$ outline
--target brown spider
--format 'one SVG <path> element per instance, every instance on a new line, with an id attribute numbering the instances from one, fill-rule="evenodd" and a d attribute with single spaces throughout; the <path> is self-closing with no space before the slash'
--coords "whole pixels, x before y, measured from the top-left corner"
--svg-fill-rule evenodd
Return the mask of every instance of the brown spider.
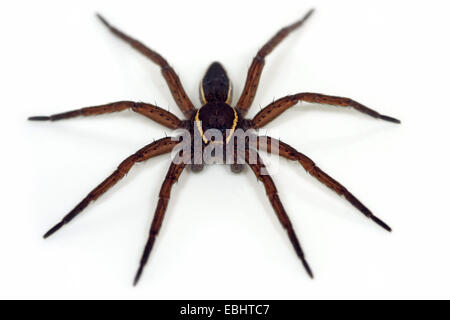
<path id="1" fill-rule="evenodd" d="M 249 69 L 244 89 L 235 107 L 231 107 L 231 83 L 223 67 L 217 61 L 211 64 L 201 82 L 200 91 L 202 107 L 197 110 L 185 92 L 177 74 L 163 57 L 138 41 L 130 37 L 108 23 L 102 16 L 97 15 L 101 22 L 115 35 L 120 38 L 161 67 L 161 71 L 178 106 L 184 114 L 187 120 L 182 120 L 173 114 L 154 105 L 129 101 L 122 101 L 70 111 L 49 116 L 30 117 L 28 120 L 53 121 L 80 116 L 89 116 L 110 113 L 130 109 L 155 121 L 171 129 L 184 129 L 193 136 L 200 136 L 201 151 L 212 145 L 221 145 L 225 148 L 236 143 L 235 138 L 238 129 L 247 130 L 259 129 L 270 122 L 282 113 L 300 101 L 325 104 L 341 107 L 351 107 L 372 117 L 400 124 L 398 119 L 383 115 L 351 99 L 314 93 L 300 93 L 280 98 L 264 108 L 251 119 L 246 119 L 245 116 L 253 101 L 265 62 L 265 57 L 290 33 L 301 26 L 313 14 L 311 9 L 302 19 L 280 30 L 258 51 Z M 263 182 L 270 202 L 282 225 L 286 230 L 293 246 L 304 267 L 311 278 L 313 274 L 306 260 L 289 218 L 281 202 L 272 178 L 265 172 L 266 168 L 257 153 L 255 161 L 251 161 L 250 152 L 262 149 L 270 153 L 278 152 L 281 156 L 300 163 L 308 173 L 346 199 L 363 214 L 388 231 L 392 231 L 390 227 L 378 218 L 342 185 L 324 172 L 309 158 L 283 142 L 267 136 L 257 136 L 252 133 L 244 139 L 244 147 L 238 150 L 245 151 L 241 154 L 233 151 L 231 166 L 232 172 L 240 172 L 246 162 L 258 179 Z M 170 153 L 180 143 L 176 138 L 166 137 L 149 144 L 124 160 L 112 174 L 93 190 L 71 211 L 57 224 L 44 234 L 44 238 L 47 238 L 78 215 L 91 202 L 98 198 L 125 176 L 135 163 L 144 161 L 159 155 Z M 199 161 L 172 161 L 160 191 L 159 198 L 147 242 L 134 281 L 135 285 L 139 280 L 161 226 L 169 201 L 171 189 L 188 163 L 193 171 L 201 171 L 205 162 L 202 154 Z M 219 131 L 219 136 L 211 137 L 206 133 L 211 130 Z M 271 147 L 273 142 L 277 142 L 277 150 Z M 257 137 L 251 144 L 249 137 Z M 196 153 L 192 148 L 194 155 L 187 160 L 192 160 Z M 185 149 L 180 155 L 187 153 Z"/>

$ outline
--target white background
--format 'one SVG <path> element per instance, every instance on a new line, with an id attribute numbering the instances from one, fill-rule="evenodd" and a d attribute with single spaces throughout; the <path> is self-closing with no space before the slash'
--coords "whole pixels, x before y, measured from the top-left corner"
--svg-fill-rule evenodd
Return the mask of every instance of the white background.
<path id="1" fill-rule="evenodd" d="M 316 299 L 320 298 L 450 298 L 450 239 L 448 131 L 450 118 L 449 91 L 450 57 L 448 1 L 219 1 L 85 1 L 2 1 L 0 7 L 0 74 L 1 120 L 0 298 L 226 298 Z M 292 34 L 269 56 L 250 116 L 276 98 L 305 90 L 350 97 L 381 112 L 402 119 L 401 125 L 380 121 L 351 110 L 305 104 L 294 107 L 269 125 L 269 133 L 281 138 L 312 158 L 320 167 L 341 182 L 393 229 L 391 235 L 360 214 L 355 208 L 305 173 L 301 165 L 282 160 L 274 178 L 316 278 L 308 279 L 266 197 L 264 189 L 249 170 L 240 175 L 232 174 L 227 166 L 212 166 L 197 174 L 186 171 L 175 186 L 163 226 L 139 286 L 131 285 L 147 235 L 161 184 L 170 159 L 166 155 L 136 166 L 124 179 L 67 226 L 45 241 L 40 237 L 112 171 L 121 160 L 149 142 L 171 132 L 132 112 L 50 123 L 26 122 L 29 115 L 45 115 L 125 99 L 155 103 L 181 116 L 157 67 L 114 37 L 94 18 L 97 10 L 117 26 L 163 54 L 178 73 L 188 94 L 198 107 L 198 84 L 209 63 L 221 60 L 234 84 L 234 102 L 240 94 L 250 62 L 259 47 L 281 27 L 299 18 L 313 6 L 317 11 L 302 29 Z"/>

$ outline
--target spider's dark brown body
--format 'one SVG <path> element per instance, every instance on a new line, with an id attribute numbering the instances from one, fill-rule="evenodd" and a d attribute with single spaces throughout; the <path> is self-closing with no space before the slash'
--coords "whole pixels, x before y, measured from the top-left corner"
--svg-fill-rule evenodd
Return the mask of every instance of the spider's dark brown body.
<path id="1" fill-rule="evenodd" d="M 342 185 L 324 172 L 309 158 L 283 142 L 267 136 L 257 136 L 254 130 L 262 127 L 291 107 L 301 101 L 326 104 L 342 107 L 351 107 L 372 117 L 400 124 L 398 119 L 383 115 L 351 99 L 314 93 L 300 93 L 284 97 L 276 100 L 264 108 L 251 119 L 244 118 L 254 99 L 266 57 L 288 34 L 302 25 L 312 13 L 312 9 L 300 20 L 282 29 L 274 36 L 258 51 L 248 71 L 247 79 L 242 93 L 236 105 L 231 104 L 232 85 L 223 67 L 217 61 L 211 64 L 200 83 L 200 98 L 202 106 L 197 110 L 187 95 L 177 75 L 162 56 L 112 26 L 103 17 L 97 16 L 111 32 L 128 43 L 159 66 L 177 104 L 187 119 L 182 121 L 175 115 L 154 105 L 129 101 L 120 101 L 99 106 L 89 107 L 48 116 L 30 117 L 28 120 L 53 121 L 80 116 L 87 116 L 110 113 L 130 109 L 155 121 L 171 129 L 185 129 L 191 138 L 191 147 L 200 142 L 200 159 L 196 158 L 197 149 L 193 147 L 179 151 L 180 156 L 192 151 L 186 161 L 172 161 L 161 189 L 149 235 L 134 282 L 138 282 L 160 229 L 169 200 L 172 187 L 188 163 L 193 171 L 201 170 L 206 162 L 203 152 L 211 146 L 218 146 L 226 152 L 229 146 L 235 146 L 231 155 L 231 169 L 235 172 L 240 172 L 243 166 L 239 159 L 249 166 L 259 180 L 263 182 L 269 200 L 282 225 L 285 229 L 296 252 L 307 272 L 312 278 L 312 272 L 305 258 L 289 218 L 281 202 L 272 178 L 266 172 L 265 167 L 257 153 L 258 150 L 278 154 L 283 157 L 300 163 L 306 171 L 340 195 L 344 196 L 359 211 L 385 229 L 391 231 L 390 227 L 378 218 Z M 167 136 L 144 147 L 123 161 L 114 172 L 92 191 L 70 212 L 43 236 L 47 238 L 79 214 L 90 202 L 94 201 L 125 176 L 135 163 L 144 161 L 160 155 L 169 153 L 181 144 L 178 140 Z M 237 139 L 239 130 L 249 132 L 247 138 L 243 140 L 243 146 L 238 146 Z M 251 158 L 252 153 L 257 155 L 255 159 Z M 194 137 L 200 137 L 198 142 Z"/>

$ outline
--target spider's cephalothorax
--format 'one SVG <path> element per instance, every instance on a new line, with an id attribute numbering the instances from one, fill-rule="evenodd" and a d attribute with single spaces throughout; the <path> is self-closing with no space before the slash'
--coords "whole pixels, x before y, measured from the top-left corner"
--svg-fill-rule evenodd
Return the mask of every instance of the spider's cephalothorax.
<path id="1" fill-rule="evenodd" d="M 204 142 L 208 143 L 215 138 L 213 136 L 214 131 L 220 131 L 224 137 L 220 143 L 229 142 L 233 133 L 237 126 L 239 119 L 238 112 L 230 106 L 232 89 L 231 83 L 223 67 L 218 62 L 214 62 L 208 69 L 200 85 L 200 95 L 203 106 L 196 111 L 195 118 L 196 126 L 200 132 Z"/>
<path id="2" fill-rule="evenodd" d="M 207 145 L 211 143 L 226 145 L 231 142 L 234 133 L 240 122 L 239 112 L 234 108 L 230 106 L 232 95 L 232 84 L 223 66 L 219 62 L 215 62 L 210 65 L 203 78 L 200 84 L 200 99 L 202 106 L 196 111 L 194 119 L 195 121 L 195 126 L 194 130 L 197 130 L 202 139 L 203 145 Z M 242 171 L 244 165 L 237 163 L 232 163 L 230 166 L 233 172 L 238 173 Z M 196 163 L 190 166 L 192 171 L 197 172 L 203 170 L 203 164 Z M 225 161 L 226 151 L 223 151 L 224 157 Z"/>
<path id="3" fill-rule="evenodd" d="M 158 65 L 168 85 L 176 103 L 185 116 L 185 121 L 168 111 L 147 103 L 128 101 L 120 101 L 98 106 L 89 107 L 47 116 L 30 117 L 28 120 L 53 121 L 80 116 L 87 116 L 103 114 L 129 109 L 171 129 L 186 129 L 190 133 L 199 133 L 201 148 L 222 143 L 224 147 L 233 146 L 237 129 L 259 129 L 299 102 L 319 103 L 342 107 L 351 107 L 372 117 L 396 123 L 401 123 L 397 119 L 381 114 L 349 98 L 306 92 L 294 94 L 275 100 L 260 111 L 253 118 L 245 119 L 246 114 L 253 102 L 264 65 L 266 56 L 290 33 L 298 28 L 309 18 L 314 10 L 310 10 L 303 18 L 279 31 L 258 51 L 251 64 L 243 90 L 235 106 L 231 106 L 231 83 L 223 67 L 217 61 L 209 67 L 200 85 L 201 108 L 196 109 L 184 90 L 179 78 L 173 69 L 161 55 L 111 25 L 101 15 L 97 16 L 109 30 Z M 250 139 L 244 141 L 243 145 L 236 149 L 242 150 L 245 162 L 264 185 L 269 200 L 281 224 L 286 231 L 295 251 L 310 277 L 313 275 L 304 255 L 291 222 L 281 202 L 274 183 L 259 156 L 258 151 L 273 153 L 290 160 L 299 162 L 309 174 L 343 197 L 364 215 L 385 229 L 391 231 L 390 227 L 378 218 L 351 193 L 337 181 L 324 172 L 308 157 L 285 143 L 268 136 L 259 136 L 254 131 L 250 133 L 255 140 L 250 143 Z M 94 189 L 57 224 L 45 233 L 44 238 L 48 237 L 72 220 L 90 203 L 98 198 L 125 176 L 134 164 L 150 159 L 159 155 L 171 153 L 174 148 L 178 146 L 178 136 L 159 139 L 147 145 L 121 162 L 115 171 Z M 172 161 L 162 186 L 146 245 L 134 281 L 135 285 L 139 280 L 161 226 L 168 204 L 172 186 L 176 182 L 186 166 L 185 162 Z M 232 163 L 231 167 L 234 172 L 241 172 L 242 164 Z M 199 165 L 192 164 L 193 171 L 199 171 L 203 166 L 201 160 Z M 273 145 L 278 145 L 277 150 L 273 150 Z M 256 159 L 249 154 L 256 153 Z"/>

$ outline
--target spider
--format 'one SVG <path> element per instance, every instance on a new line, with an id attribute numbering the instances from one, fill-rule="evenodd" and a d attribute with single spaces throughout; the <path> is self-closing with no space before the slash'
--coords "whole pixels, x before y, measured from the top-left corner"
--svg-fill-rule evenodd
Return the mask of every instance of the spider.
<path id="1" fill-rule="evenodd" d="M 258 51 L 249 68 L 244 88 L 234 108 L 231 104 L 232 85 L 225 70 L 219 62 L 213 62 L 207 70 L 200 84 L 200 98 L 202 106 L 196 109 L 183 88 L 180 80 L 174 70 L 161 55 L 113 26 L 98 13 L 98 18 L 113 34 L 127 43 L 159 66 L 176 103 L 185 116 L 184 120 L 158 106 L 146 103 L 129 101 L 121 101 L 69 111 L 48 116 L 35 116 L 28 119 L 35 121 L 54 121 L 81 116 L 90 116 L 118 112 L 129 109 L 171 129 L 183 129 L 195 136 L 200 135 L 201 151 L 212 145 L 222 144 L 224 148 L 235 143 L 233 139 L 238 129 L 254 132 L 268 123 L 299 102 L 333 105 L 337 107 L 351 107 L 374 118 L 396 123 L 401 123 L 397 119 L 381 114 L 351 99 L 315 93 L 300 93 L 283 97 L 274 101 L 262 109 L 251 119 L 245 117 L 254 99 L 266 58 L 278 44 L 292 32 L 302 26 L 315 10 L 311 9 L 299 20 L 281 29 Z M 244 145 L 243 155 L 238 155 L 234 151 L 231 166 L 232 171 L 237 173 L 242 171 L 244 164 L 248 165 L 259 180 L 263 183 L 269 200 L 280 222 L 286 231 L 291 242 L 308 275 L 313 279 L 313 274 L 307 262 L 291 222 L 281 202 L 272 178 L 265 171 L 265 166 L 257 152 L 262 149 L 270 153 L 278 152 L 280 156 L 299 163 L 312 176 L 343 197 L 364 215 L 386 230 L 391 231 L 390 227 L 378 218 L 347 189 L 315 165 L 312 160 L 289 145 L 283 142 L 268 136 L 258 136 L 252 133 L 256 140 L 251 144 L 247 136 Z M 59 222 L 45 233 L 43 237 L 47 238 L 73 219 L 93 201 L 97 199 L 125 176 L 136 163 L 148 160 L 157 156 L 173 152 L 179 141 L 172 137 L 165 137 L 147 145 L 121 162 L 115 171 L 94 189 Z M 147 241 L 134 280 L 134 286 L 138 283 L 162 224 L 169 200 L 172 187 L 187 166 L 194 172 L 202 170 L 204 162 L 200 156 L 200 162 L 189 163 L 172 161 L 161 188 L 158 201 Z M 263 137 L 268 145 L 276 141 L 278 150 L 268 147 L 262 148 Z M 207 135 L 207 130 L 219 130 L 221 135 L 213 137 Z M 256 152 L 256 161 L 250 161 L 250 151 Z"/>

